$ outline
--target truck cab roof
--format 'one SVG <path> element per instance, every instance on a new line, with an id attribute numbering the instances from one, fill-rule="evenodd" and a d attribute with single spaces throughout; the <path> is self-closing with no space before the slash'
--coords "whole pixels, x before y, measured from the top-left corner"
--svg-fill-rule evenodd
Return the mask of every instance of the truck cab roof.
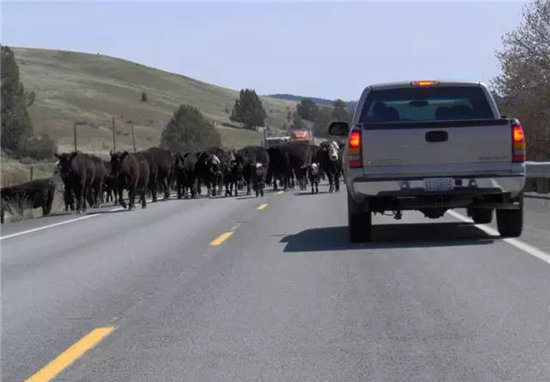
<path id="1" fill-rule="evenodd" d="M 371 90 L 376 90 L 397 88 L 412 87 L 411 83 L 419 80 L 414 80 L 410 81 L 404 81 L 392 82 L 373 84 L 367 87 L 373 89 Z M 428 80 L 431 81 L 437 81 L 437 85 L 432 86 L 446 86 L 475 87 L 486 86 L 484 83 L 480 82 L 456 81 L 454 80 Z"/>

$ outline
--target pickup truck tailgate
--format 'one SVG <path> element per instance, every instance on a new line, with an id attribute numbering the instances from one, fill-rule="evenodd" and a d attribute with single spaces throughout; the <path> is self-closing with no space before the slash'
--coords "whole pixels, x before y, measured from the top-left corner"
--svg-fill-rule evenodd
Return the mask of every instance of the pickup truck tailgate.
<path id="1" fill-rule="evenodd" d="M 442 165 L 511 162 L 512 158 L 511 128 L 510 121 L 505 119 L 488 120 L 438 121 L 403 123 L 370 124 L 362 126 L 363 144 L 363 163 L 366 173 L 371 167 L 393 166 L 400 167 L 405 166 Z"/>

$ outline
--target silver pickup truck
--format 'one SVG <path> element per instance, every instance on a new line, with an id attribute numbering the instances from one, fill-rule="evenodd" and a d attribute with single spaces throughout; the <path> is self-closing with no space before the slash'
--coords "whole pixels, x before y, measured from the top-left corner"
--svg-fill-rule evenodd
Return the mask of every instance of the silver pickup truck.
<path id="1" fill-rule="evenodd" d="M 465 208 L 475 223 L 490 223 L 495 209 L 498 229 L 502 236 L 515 237 L 521 235 L 523 224 L 523 189 L 525 181 L 525 142 L 522 128 L 518 120 L 501 117 L 492 96 L 483 83 L 425 81 L 369 85 L 363 92 L 355 111 L 352 123 L 334 122 L 329 127 L 330 135 L 347 137 L 343 167 L 348 193 L 348 211 L 350 239 L 355 242 L 371 240 L 371 218 L 373 213 L 393 212 L 395 218 L 400 219 L 402 210 L 420 210 L 427 218 L 440 218 L 448 209 Z"/>

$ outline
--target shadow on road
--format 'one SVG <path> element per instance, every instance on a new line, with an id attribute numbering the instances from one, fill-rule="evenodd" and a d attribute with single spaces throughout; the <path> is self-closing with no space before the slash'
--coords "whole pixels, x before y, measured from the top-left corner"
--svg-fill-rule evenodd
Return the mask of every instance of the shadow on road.
<path id="1" fill-rule="evenodd" d="M 352 250 L 378 248 L 411 248 L 490 244 L 500 236 L 492 236 L 477 228 L 472 224 L 457 222 L 447 223 L 399 224 L 387 224 L 373 225 L 373 241 L 366 243 L 353 243 L 349 241 L 348 226 L 326 227 L 305 230 L 293 235 L 288 235 L 282 238 L 281 242 L 287 243 L 283 252 L 335 251 L 340 250 Z"/>

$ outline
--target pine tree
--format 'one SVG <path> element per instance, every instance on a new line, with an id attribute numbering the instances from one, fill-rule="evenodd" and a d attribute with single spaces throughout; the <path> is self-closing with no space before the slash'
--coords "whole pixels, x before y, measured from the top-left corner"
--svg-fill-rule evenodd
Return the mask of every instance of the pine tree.
<path id="1" fill-rule="evenodd" d="M 235 102 L 230 119 L 232 121 L 243 123 L 246 128 L 251 128 L 264 125 L 267 114 L 259 97 L 253 89 L 243 89 L 240 91 L 239 98 Z"/>
<path id="2" fill-rule="evenodd" d="M 31 137 L 33 133 L 33 129 L 31 120 L 27 110 L 27 104 L 34 100 L 34 96 L 29 97 L 25 94 L 23 84 L 20 82 L 19 69 L 15 59 L 13 51 L 8 47 L 2 46 L 1 51 L 1 144 L 3 148 L 9 149 L 18 152 L 27 139 Z"/>

